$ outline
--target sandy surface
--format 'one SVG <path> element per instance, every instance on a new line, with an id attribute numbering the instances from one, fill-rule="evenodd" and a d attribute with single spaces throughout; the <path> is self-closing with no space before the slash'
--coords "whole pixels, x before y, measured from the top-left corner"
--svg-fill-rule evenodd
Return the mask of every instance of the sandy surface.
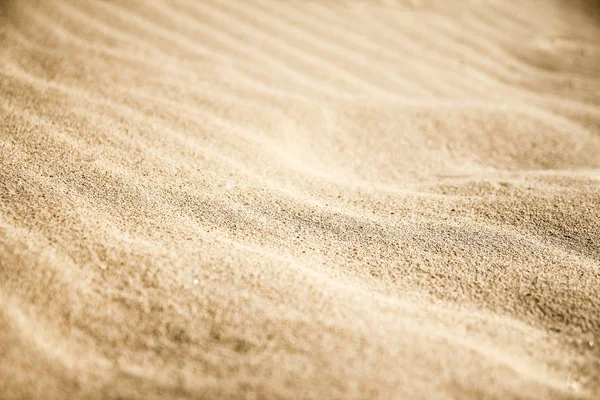
<path id="1" fill-rule="evenodd" d="M 0 3 L 0 389 L 1 399 L 116 399 L 313 398 L 317 399 L 418 398 L 600 398 L 600 17 L 594 1 L 266 1 L 151 1 L 5 0 Z"/>

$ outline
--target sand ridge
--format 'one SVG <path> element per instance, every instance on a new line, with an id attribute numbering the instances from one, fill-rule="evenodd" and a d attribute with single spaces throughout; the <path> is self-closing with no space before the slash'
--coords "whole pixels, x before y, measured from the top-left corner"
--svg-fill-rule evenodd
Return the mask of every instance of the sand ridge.
<path id="1" fill-rule="evenodd" d="M 138 1 L 11 0 L 0 3 L 0 399 L 396 398 L 596 398 L 600 393 L 600 31 L 594 1 L 278 1 Z"/>

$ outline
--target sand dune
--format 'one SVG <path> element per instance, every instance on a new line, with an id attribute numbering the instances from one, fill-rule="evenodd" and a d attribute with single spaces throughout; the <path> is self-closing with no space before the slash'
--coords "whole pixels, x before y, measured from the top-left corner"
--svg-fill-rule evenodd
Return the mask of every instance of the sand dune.
<path id="1" fill-rule="evenodd" d="M 405 398 L 521 398 L 592 399 L 600 397 L 600 6 L 594 1 L 270 1 L 147 1 L 5 0 L 0 5 L 0 399 Z"/>

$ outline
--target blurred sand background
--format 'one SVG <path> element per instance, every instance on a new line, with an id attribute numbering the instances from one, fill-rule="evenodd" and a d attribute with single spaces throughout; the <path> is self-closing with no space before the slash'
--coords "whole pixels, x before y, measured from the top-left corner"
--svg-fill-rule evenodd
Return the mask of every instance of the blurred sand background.
<path id="1" fill-rule="evenodd" d="M 132 399 L 291 398 L 338 399 L 397 398 L 598 399 L 600 390 L 600 5 L 593 1 L 384 1 L 2 0 L 0 8 L 0 399 Z"/>

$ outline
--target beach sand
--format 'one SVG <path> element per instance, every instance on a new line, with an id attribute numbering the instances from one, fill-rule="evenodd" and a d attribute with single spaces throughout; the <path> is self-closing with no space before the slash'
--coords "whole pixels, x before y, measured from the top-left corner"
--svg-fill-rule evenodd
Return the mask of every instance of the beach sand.
<path id="1" fill-rule="evenodd" d="M 600 5 L 593 1 L 365 1 L 245 1 L 151 1 L 5 0 L 0 3 L 0 397 L 4 399 L 211 399 L 215 398 L 414 399 L 600 399 Z"/>

